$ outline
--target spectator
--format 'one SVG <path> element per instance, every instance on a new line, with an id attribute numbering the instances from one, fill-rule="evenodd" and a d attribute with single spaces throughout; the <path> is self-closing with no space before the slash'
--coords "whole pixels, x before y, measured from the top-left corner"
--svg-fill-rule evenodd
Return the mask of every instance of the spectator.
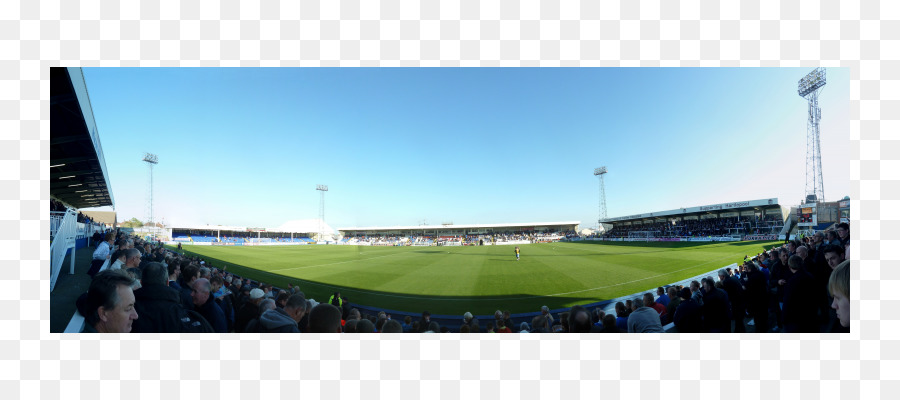
<path id="1" fill-rule="evenodd" d="M 806 271 L 802 269 L 802 257 L 794 255 L 789 258 L 789 266 L 793 274 L 785 285 L 784 304 L 784 333 L 807 332 L 818 332 L 816 294 L 814 278 Z"/>
<path id="2" fill-rule="evenodd" d="M 339 308 L 331 304 L 326 303 L 315 306 L 310 313 L 309 328 L 312 333 L 341 333 L 341 327 L 340 323 L 341 319 L 341 312 Z M 358 331 L 363 324 L 363 321 L 360 321 L 357 326 Z"/>
<path id="3" fill-rule="evenodd" d="M 504 309 L 503 313 L 503 317 L 504 325 L 509 328 L 511 329 L 515 326 L 513 321 L 511 320 L 511 316 L 510 311 Z"/>
<path id="4" fill-rule="evenodd" d="M 167 268 L 168 276 L 168 286 L 176 290 L 176 291 L 180 291 L 181 288 L 177 281 L 181 273 L 180 263 L 173 262 L 168 264 Z"/>
<path id="5" fill-rule="evenodd" d="M 592 330 L 592 332 L 603 333 L 620 333 L 620 331 L 616 325 L 616 317 L 611 314 L 608 314 L 603 317 L 602 324 L 602 328 L 598 330 Z"/>
<path id="6" fill-rule="evenodd" d="M 356 333 L 375 333 L 375 325 L 368 319 L 360 319 L 356 324 Z"/>
<path id="7" fill-rule="evenodd" d="M 466 312 L 463 316 L 463 325 L 468 325 L 471 329 L 471 325 L 478 325 L 478 321 L 477 318 L 475 318 L 471 312 Z"/>
<path id="8" fill-rule="evenodd" d="M 546 306 L 542 306 L 541 311 L 541 315 L 542 315 L 546 318 L 548 327 L 553 325 L 554 321 L 554 317 L 550 314 L 548 306 L 544 305 Z"/>
<path id="9" fill-rule="evenodd" d="M 347 319 L 343 327 L 343 333 L 357 333 L 356 327 L 359 320 L 353 319 Z"/>
<path id="10" fill-rule="evenodd" d="M 134 291 L 135 303 L 135 310 L 141 317 L 132 323 L 132 332 L 141 333 L 171 333 L 190 332 L 189 323 L 190 319 L 183 308 L 178 291 L 167 286 L 167 270 L 162 264 L 154 262 L 148 264 L 143 268 L 141 288 Z M 188 317 L 188 321 L 183 320 Z"/>
<path id="11" fill-rule="evenodd" d="M 696 303 L 701 306 L 703 305 L 703 294 L 700 289 L 701 289 L 701 283 L 695 280 L 690 282 L 690 289 L 692 293 L 691 299 Z"/>
<path id="12" fill-rule="evenodd" d="M 431 321 L 430 318 L 431 314 L 427 311 L 422 312 L 422 317 L 419 324 L 420 333 L 426 331 Z"/>
<path id="13" fill-rule="evenodd" d="M 580 333 L 590 333 L 593 325 L 591 317 L 588 311 L 584 307 L 575 305 L 570 309 L 569 318 L 569 332 Z"/>
<path id="14" fill-rule="evenodd" d="M 192 292 L 193 283 L 200 278 L 200 274 L 199 267 L 195 264 L 189 264 L 186 266 L 182 263 L 182 273 L 181 278 L 182 282 L 180 283 L 181 289 L 181 296 L 184 308 L 189 310 L 193 310 L 193 301 L 191 296 Z"/>
<path id="15" fill-rule="evenodd" d="M 250 292 L 248 301 L 237 311 L 235 318 L 235 324 L 234 326 L 235 332 L 245 332 L 246 329 L 249 322 L 258 316 L 259 305 L 262 301 L 265 292 L 258 288 L 253 288 Z"/>
<path id="16" fill-rule="evenodd" d="M 404 319 L 404 323 L 401 325 L 403 332 L 408 332 L 412 331 L 412 320 L 411 316 L 405 316 Z"/>
<path id="17" fill-rule="evenodd" d="M 519 333 L 529 333 L 530 328 L 527 322 L 522 322 L 519 327 L 520 329 Z"/>
<path id="18" fill-rule="evenodd" d="M 655 300 L 656 303 L 662 304 L 662 306 L 667 307 L 670 300 L 670 298 L 666 293 L 663 287 L 658 287 L 657 290 L 657 296 L 658 296 Z"/>
<path id="19" fill-rule="evenodd" d="M 224 282 L 223 278 L 219 275 L 214 275 L 210 281 L 211 287 L 211 292 L 217 305 L 221 308 L 226 317 L 227 327 L 226 332 L 232 332 L 234 325 L 234 309 L 231 296 L 225 294 L 223 290 Z"/>
<path id="20" fill-rule="evenodd" d="M 735 333 L 742 333 L 746 332 L 744 321 L 746 313 L 746 307 L 744 302 L 743 287 L 739 280 L 733 276 L 729 276 L 723 268 L 718 271 L 719 280 L 723 283 L 723 288 L 727 294 L 731 307 L 731 312 Z"/>
<path id="21" fill-rule="evenodd" d="M 724 290 L 720 289 L 715 286 L 715 280 L 710 276 L 701 281 L 703 289 L 706 293 L 703 297 L 703 316 L 706 332 L 715 333 L 730 333 L 732 316 L 731 311 L 731 306 L 727 294 Z"/>
<path id="22" fill-rule="evenodd" d="M 127 249 L 126 252 L 126 260 L 123 268 L 126 269 L 138 268 L 140 266 L 142 258 L 142 254 L 136 249 Z"/>
<path id="23" fill-rule="evenodd" d="M 843 247 L 849 245 L 850 241 L 849 228 L 850 230 L 849 223 L 841 223 L 837 225 L 836 231 L 838 236 L 839 244 Z"/>
<path id="24" fill-rule="evenodd" d="M 628 330 L 627 326 L 628 314 L 626 310 L 626 305 L 621 302 L 617 302 L 615 306 L 616 316 L 616 325 L 617 329 L 621 332 L 627 332 Z"/>
<path id="25" fill-rule="evenodd" d="M 658 312 L 654 308 L 645 307 L 641 298 L 635 298 L 633 301 L 633 311 L 629 317 L 627 322 L 628 333 L 663 333 L 664 331 L 661 324 Z M 653 294 L 647 293 L 651 299 Z"/>
<path id="26" fill-rule="evenodd" d="M 666 306 L 666 313 L 667 317 L 665 323 L 672 322 L 676 311 L 681 302 L 681 298 L 677 294 L 678 292 L 676 287 L 671 286 L 667 288 L 667 297 L 670 299 L 668 304 Z"/>
<path id="27" fill-rule="evenodd" d="M 657 312 L 659 317 L 661 321 L 664 320 L 666 313 L 666 307 L 659 303 L 655 303 L 654 297 L 652 293 L 645 293 L 643 297 L 643 302 L 645 307 L 648 307 L 653 309 Z"/>
<path id="28" fill-rule="evenodd" d="M 747 263 L 748 271 L 745 295 L 746 307 L 753 321 L 757 333 L 764 333 L 769 331 L 769 315 L 768 311 L 769 301 L 769 292 L 767 286 L 767 282 L 759 266 L 752 261 Z"/>
<path id="29" fill-rule="evenodd" d="M 388 320 L 384 325 L 381 331 L 383 333 L 402 333 L 403 331 L 400 323 L 394 320 Z"/>
<path id="30" fill-rule="evenodd" d="M 829 267 L 833 270 L 844 260 L 844 252 L 842 246 L 826 246 L 823 250 L 824 257 Z"/>
<path id="31" fill-rule="evenodd" d="M 108 233 L 105 237 L 105 241 L 98 245 L 92 256 L 92 263 L 87 273 L 92 277 L 94 277 L 108 258 L 109 260 L 112 247 L 114 236 L 112 233 Z"/>
<path id="32" fill-rule="evenodd" d="M 299 333 L 298 324 L 305 314 L 307 303 L 305 296 L 301 294 L 295 294 L 288 297 L 284 304 L 283 308 L 277 307 L 262 314 L 259 319 L 260 331 L 264 333 Z"/>
<path id="33" fill-rule="evenodd" d="M 836 312 L 840 325 L 845 328 L 849 328 L 850 310 L 850 306 L 849 302 L 850 296 L 850 261 L 844 261 L 835 268 L 829 279 L 828 286 L 828 291 L 834 299 L 832 303 L 832 307 Z"/>
<path id="34" fill-rule="evenodd" d="M 120 249 L 113 252 L 113 253 L 110 259 L 115 261 L 107 268 L 110 270 L 121 270 L 127 259 L 126 255 L 127 251 Z"/>
<path id="35" fill-rule="evenodd" d="M 203 316 L 212 326 L 215 332 L 220 333 L 227 333 L 227 321 L 223 311 L 216 303 L 210 293 L 211 287 L 209 280 L 203 278 L 195 280 L 192 286 L 192 298 L 195 310 Z"/>
<path id="36" fill-rule="evenodd" d="M 135 298 L 131 287 L 132 279 L 120 271 L 104 271 L 96 274 L 90 285 L 88 292 L 76 305 L 85 318 L 85 326 L 82 333 L 124 333 L 131 332 L 133 321 L 139 318 L 135 308 Z"/>
<path id="37" fill-rule="evenodd" d="M 531 326 L 532 328 L 529 332 L 536 333 L 549 333 L 549 327 L 547 317 L 544 315 L 538 315 L 533 317 Z"/>
<path id="38" fill-rule="evenodd" d="M 423 333 L 440 333 L 440 325 L 435 321 L 431 321 L 428 325 L 427 330 Z"/>
<path id="39" fill-rule="evenodd" d="M 694 298 L 693 294 L 689 288 L 683 288 L 679 296 L 681 301 L 674 314 L 673 321 L 679 333 L 699 333 L 704 331 L 702 312 L 702 307 Z"/>

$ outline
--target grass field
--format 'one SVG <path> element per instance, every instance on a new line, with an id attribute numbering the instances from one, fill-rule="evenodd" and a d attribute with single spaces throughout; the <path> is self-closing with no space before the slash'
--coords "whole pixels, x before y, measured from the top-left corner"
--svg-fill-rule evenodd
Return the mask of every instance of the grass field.
<path id="1" fill-rule="evenodd" d="M 352 302 L 381 308 L 419 313 L 426 309 L 435 314 L 461 314 L 468 310 L 476 314 L 490 314 L 499 309 L 514 313 L 535 311 L 545 304 L 551 309 L 595 302 L 643 291 L 713 270 L 729 264 L 742 261 L 745 255 L 754 255 L 778 243 L 771 242 L 693 243 L 574 242 L 521 245 L 521 261 L 516 261 L 513 246 L 451 247 L 286 246 L 183 246 L 186 253 L 198 255 L 216 267 L 227 266 L 227 271 L 284 288 L 289 283 L 298 284 L 308 297 L 323 301 L 334 291 L 339 290 Z"/>

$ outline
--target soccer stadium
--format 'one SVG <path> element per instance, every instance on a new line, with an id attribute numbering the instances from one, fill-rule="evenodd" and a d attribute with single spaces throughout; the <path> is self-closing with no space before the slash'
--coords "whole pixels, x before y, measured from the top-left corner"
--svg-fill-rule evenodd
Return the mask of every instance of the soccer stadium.
<path id="1" fill-rule="evenodd" d="M 328 186 L 316 185 L 319 202 L 306 200 L 305 208 L 319 207 L 318 218 L 290 219 L 304 213 L 273 213 L 282 223 L 258 222 L 235 224 L 236 219 L 215 211 L 214 196 L 208 196 L 212 224 L 165 222 L 154 214 L 154 172 L 161 160 L 147 152 L 140 161 L 149 168 L 148 219 L 140 226 L 121 222 L 132 215 L 119 215 L 98 125 L 84 72 L 79 68 L 51 68 L 51 240 L 51 332 L 344 332 L 349 333 L 388 332 L 606 332 L 845 332 L 846 310 L 832 306 L 842 299 L 840 278 L 849 277 L 849 197 L 827 202 L 822 192 L 821 161 L 808 180 L 812 188 L 800 202 L 771 197 L 742 198 L 735 195 L 729 201 L 607 217 L 606 167 L 595 169 L 601 196 L 589 199 L 600 207 L 597 220 L 554 220 L 539 212 L 504 222 L 484 213 L 485 223 L 401 224 L 410 220 L 391 216 L 383 226 L 331 226 L 324 210 Z M 201 187 L 204 174 L 233 174 L 242 161 L 231 166 L 194 164 L 177 178 Z M 805 100 L 825 83 L 823 68 L 800 80 L 798 92 Z M 818 151 L 818 123 L 815 119 L 813 150 Z M 516 195 L 503 200 L 513 207 Z M 133 195 L 132 182 L 123 192 Z"/>

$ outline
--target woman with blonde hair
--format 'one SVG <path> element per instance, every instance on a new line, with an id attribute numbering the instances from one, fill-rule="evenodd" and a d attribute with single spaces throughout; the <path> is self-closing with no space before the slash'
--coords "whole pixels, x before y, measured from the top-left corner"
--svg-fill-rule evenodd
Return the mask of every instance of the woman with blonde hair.
<path id="1" fill-rule="evenodd" d="M 850 260 L 843 260 L 833 271 L 830 276 L 828 283 L 828 288 L 829 292 L 834 298 L 831 306 L 836 312 L 839 321 L 842 327 L 849 328 L 850 308 L 849 302 L 850 294 Z"/>

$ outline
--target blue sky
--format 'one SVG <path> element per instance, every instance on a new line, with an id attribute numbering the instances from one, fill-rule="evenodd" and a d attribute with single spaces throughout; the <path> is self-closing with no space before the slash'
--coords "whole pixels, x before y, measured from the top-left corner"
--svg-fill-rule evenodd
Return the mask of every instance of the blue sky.
<path id="1" fill-rule="evenodd" d="M 83 68 L 99 131 L 119 220 L 146 219 L 148 171 L 141 159 L 145 151 L 160 157 L 154 173 L 154 215 L 172 225 L 218 224 L 273 228 L 288 220 L 318 218 L 319 202 L 316 184 L 327 184 L 326 221 L 333 227 L 435 224 L 452 220 L 455 224 L 560 221 L 581 221 L 583 227 L 597 226 L 599 193 L 594 167 L 608 166 L 605 180 L 608 217 L 735 201 L 778 197 L 782 205 L 796 205 L 804 195 L 806 144 L 806 101 L 796 94 L 797 81 L 813 68 L 282 68 Z M 828 68 L 828 83 L 820 96 L 822 160 L 826 200 L 837 200 L 850 193 L 849 70 Z"/>

